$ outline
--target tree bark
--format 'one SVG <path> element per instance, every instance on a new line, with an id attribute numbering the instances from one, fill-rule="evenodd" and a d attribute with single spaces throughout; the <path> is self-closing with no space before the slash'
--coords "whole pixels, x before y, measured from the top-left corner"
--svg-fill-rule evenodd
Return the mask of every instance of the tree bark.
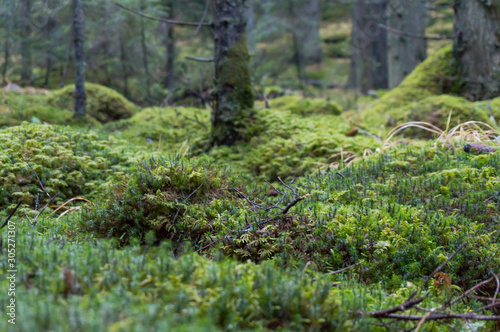
<path id="1" fill-rule="evenodd" d="M 72 58 L 71 55 L 73 48 L 73 42 L 74 44 L 73 38 L 70 38 L 70 40 L 67 49 L 66 60 L 64 66 L 63 72 L 62 72 L 60 84 L 60 88 L 62 88 L 65 86 L 66 82 L 67 73 L 71 59 Z"/>
<path id="2" fill-rule="evenodd" d="M 212 126 L 211 141 L 212 145 L 232 145 L 239 140 L 243 139 L 246 126 L 251 118 L 254 98 L 249 67 L 249 57 L 246 37 L 245 0 L 213 0 L 213 28 L 215 48 L 214 56 L 215 66 L 215 105 L 212 116 Z"/>
<path id="3" fill-rule="evenodd" d="M 168 90 L 173 91 L 174 87 L 175 79 L 174 73 L 175 55 L 175 42 L 174 29 L 174 25 L 170 24 L 167 24 L 166 29 L 167 29 L 166 34 L 166 46 L 167 58 L 166 71 L 167 75 L 165 79 L 165 86 Z M 175 20 L 175 15 L 173 3 L 168 4 L 168 19 Z"/>
<path id="4" fill-rule="evenodd" d="M 21 54 L 22 58 L 21 79 L 21 85 L 31 85 L 33 77 L 31 46 L 31 35 L 32 31 L 31 22 L 31 7 L 32 3 L 31 0 L 22 0 L 22 12 L 21 35 Z"/>
<path id="5" fill-rule="evenodd" d="M 75 53 L 75 89 L 74 93 L 75 97 L 75 117 L 81 117 L 85 116 L 86 104 L 85 81 L 85 66 L 84 43 L 85 39 L 84 28 L 84 17 L 82 0 L 73 0 L 73 10 L 74 14 L 73 27 L 73 37 Z"/>
<path id="6" fill-rule="evenodd" d="M 147 48 L 146 41 L 144 18 L 140 18 L 141 24 L 141 45 L 143 65 L 145 77 L 146 91 L 146 102 L 150 105 L 152 101 L 151 92 L 151 85 L 150 78 L 151 80 L 149 69 L 149 64 Z M 141 0 L 141 11 L 144 11 L 145 7 L 144 0 Z"/>
<path id="7" fill-rule="evenodd" d="M 388 88 L 388 73 L 387 34 L 385 30 L 380 28 L 379 24 L 386 25 L 386 12 L 387 0 L 356 0 L 353 6 L 353 10 L 352 14 L 353 22 L 351 48 L 351 62 L 350 85 L 364 93 L 374 89 L 384 89 Z"/>
<path id="8" fill-rule="evenodd" d="M 120 51 L 120 60 L 122 72 L 123 86 L 123 93 L 125 97 L 129 98 L 130 94 L 129 92 L 128 81 L 128 77 L 129 75 L 128 70 L 127 59 L 125 49 L 125 45 L 124 36 L 120 33 L 119 41 Z"/>
<path id="9" fill-rule="evenodd" d="M 482 0 L 454 0 L 455 17 L 454 36 L 454 45 L 453 49 L 454 55 L 458 63 L 463 85 L 463 94 L 471 100 L 481 100 L 490 99 L 500 96 L 500 0 L 480 1 Z"/>
<path id="10" fill-rule="evenodd" d="M 2 85 L 6 85 L 7 83 L 6 79 L 7 71 L 9 63 L 10 55 L 10 47 L 12 36 L 12 8 L 9 6 L 7 9 L 7 24 L 6 29 L 7 27 L 7 33 L 4 46 L 5 47 L 4 52 L 4 63 L 2 71 Z"/>
<path id="11" fill-rule="evenodd" d="M 247 8 L 245 14 L 245 15 L 247 22 L 246 30 L 247 42 L 248 47 L 250 52 L 254 54 L 256 47 L 254 32 L 255 28 L 255 0 L 247 0 L 246 3 Z"/>
<path id="12" fill-rule="evenodd" d="M 303 65 L 307 65 L 320 63 L 322 60 L 322 52 L 319 33 L 320 11 L 319 0 L 304 0 L 296 1 L 294 6 L 295 12 L 295 22 L 291 22 L 294 26 L 294 31 L 296 35 L 297 41 L 300 46 L 301 57 Z"/>
<path id="13" fill-rule="evenodd" d="M 390 89 L 394 88 L 420 63 L 427 57 L 427 41 L 423 38 L 412 38 L 399 34 L 389 32 L 387 34 L 388 55 L 389 85 Z M 422 0 L 417 1 L 413 0 L 390 0 L 387 9 L 388 25 L 392 28 L 413 35 L 425 36 L 427 12 L 426 1 Z"/>

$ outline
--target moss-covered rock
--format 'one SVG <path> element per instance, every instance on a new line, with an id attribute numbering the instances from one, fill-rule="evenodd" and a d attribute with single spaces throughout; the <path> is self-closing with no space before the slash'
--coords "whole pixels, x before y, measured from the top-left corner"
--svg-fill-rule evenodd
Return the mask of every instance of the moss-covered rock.
<path id="1" fill-rule="evenodd" d="M 287 96 L 285 97 L 277 98 L 269 102 L 272 108 L 283 110 L 288 110 L 295 114 L 305 116 L 317 114 L 334 115 L 340 115 L 343 109 L 336 103 L 332 101 L 325 99 L 319 99 L 302 98 L 298 96 Z"/>
<path id="2" fill-rule="evenodd" d="M 129 160 L 125 149 L 109 140 L 105 140 L 92 131 L 84 133 L 66 128 L 24 123 L 23 125 L 0 130 L 0 209 L 16 203 L 22 198 L 26 204 L 34 207 L 34 203 L 39 193 L 42 200 L 45 195 L 41 190 L 36 177 L 26 162 L 29 162 L 40 178 L 46 190 L 52 195 L 60 193 L 54 204 L 79 196 L 93 197 L 106 183 L 126 170 Z"/>
<path id="3" fill-rule="evenodd" d="M 346 116 L 353 122 L 361 123 L 365 126 L 375 130 L 382 128 L 387 131 L 396 125 L 412 121 L 420 121 L 430 123 L 444 130 L 447 125 L 448 116 L 452 111 L 451 126 L 464 122 L 474 120 L 494 124 L 493 118 L 500 118 L 500 104 L 497 100 L 473 103 L 462 97 L 453 95 L 460 92 L 457 66 L 450 46 L 438 51 L 421 64 L 396 88 L 384 94 L 381 98 L 369 103 L 360 112 L 351 112 Z M 415 137 L 429 137 L 429 133 L 421 130 L 405 132 Z"/>
<path id="4" fill-rule="evenodd" d="M 93 117 L 102 123 L 123 119 L 130 118 L 134 113 L 138 111 L 138 107 L 117 92 L 109 88 L 97 84 L 87 83 L 85 86 L 87 98 L 87 106 L 86 108 L 87 114 Z M 74 85 L 69 85 L 61 89 L 51 92 L 48 98 L 48 103 L 54 107 L 71 110 L 74 108 Z"/>

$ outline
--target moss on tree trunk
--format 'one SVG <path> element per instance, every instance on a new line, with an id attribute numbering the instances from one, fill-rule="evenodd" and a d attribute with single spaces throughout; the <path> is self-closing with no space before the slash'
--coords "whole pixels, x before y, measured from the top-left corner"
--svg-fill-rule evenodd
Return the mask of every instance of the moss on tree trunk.
<path id="1" fill-rule="evenodd" d="M 237 141 L 243 139 L 245 128 L 252 116 L 254 97 L 249 69 L 249 55 L 246 38 L 245 0 L 215 0 L 214 5 L 214 21 L 213 25 L 215 46 L 215 106 L 212 116 L 212 124 L 211 145 L 232 145 Z"/>

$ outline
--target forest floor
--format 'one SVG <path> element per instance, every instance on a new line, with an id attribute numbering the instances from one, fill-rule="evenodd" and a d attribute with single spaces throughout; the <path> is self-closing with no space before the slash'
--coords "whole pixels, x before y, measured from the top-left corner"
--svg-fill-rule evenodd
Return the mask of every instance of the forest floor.
<path id="1" fill-rule="evenodd" d="M 500 213 L 500 160 L 496 119 L 500 118 L 500 99 L 475 103 L 462 98 L 444 78 L 452 77 L 455 69 L 449 47 L 435 52 L 396 89 L 348 102 L 339 98 L 306 98 L 270 88 L 277 98 L 270 100 L 270 110 L 258 101 L 254 121 L 248 126 L 246 143 L 206 150 L 210 126 L 210 110 L 178 107 L 140 109 L 113 90 L 89 83 L 88 117 L 76 123 L 72 117 L 72 87 L 51 91 L 32 89 L 0 92 L 0 218 L 7 221 L 1 232 L 2 271 L 15 271 L 14 292 L 10 279 L 0 278 L 0 304 L 4 309 L 15 302 L 15 326 L 4 317 L 0 322 L 1 330 L 99 331 L 190 330 L 270 330 L 381 331 L 413 329 L 432 331 L 464 330 L 489 331 L 500 327 L 482 317 L 496 315 L 500 265 L 498 224 Z M 413 321 L 402 319 L 409 314 Z"/>

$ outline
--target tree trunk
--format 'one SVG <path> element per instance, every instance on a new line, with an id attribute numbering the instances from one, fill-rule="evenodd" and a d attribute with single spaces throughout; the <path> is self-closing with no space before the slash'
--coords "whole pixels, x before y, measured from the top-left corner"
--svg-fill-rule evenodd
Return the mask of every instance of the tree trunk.
<path id="1" fill-rule="evenodd" d="M 352 13 L 353 21 L 351 48 L 351 64 L 350 83 L 353 88 L 359 89 L 362 93 L 366 93 L 370 90 L 375 89 L 384 89 L 388 88 L 388 74 L 387 35 L 386 30 L 379 27 L 379 24 L 386 25 L 386 12 L 387 0 L 356 0 L 354 4 Z"/>
<path id="2" fill-rule="evenodd" d="M 73 22 L 73 35 L 75 54 L 75 92 L 74 90 L 75 98 L 75 117 L 82 117 L 85 115 L 86 105 L 85 80 L 85 66 L 84 43 L 85 39 L 84 30 L 84 16 L 82 2 L 84 0 L 73 0 L 74 21 Z"/>
<path id="3" fill-rule="evenodd" d="M 121 33 L 119 38 L 120 54 L 120 61 L 122 70 L 123 88 L 123 93 L 125 97 L 129 98 L 128 76 L 129 76 L 128 71 L 127 59 L 125 49 L 125 44 L 124 37 Z"/>
<path id="4" fill-rule="evenodd" d="M 67 73 L 71 59 L 71 55 L 73 47 L 73 38 L 70 38 L 70 39 L 67 50 L 66 59 L 64 66 L 63 72 L 62 72 L 60 84 L 60 88 L 62 88 L 65 86 L 66 82 Z"/>
<path id="5" fill-rule="evenodd" d="M 46 24 L 46 40 L 45 42 L 47 46 L 45 53 L 46 59 L 46 70 L 44 83 L 44 87 L 48 87 L 51 72 L 52 68 L 52 54 L 54 46 L 53 44 L 54 44 L 52 40 L 52 33 L 54 29 L 56 26 L 56 22 L 53 18 L 49 18 Z"/>
<path id="6" fill-rule="evenodd" d="M 303 65 L 307 65 L 319 63 L 322 61 L 322 52 L 319 33 L 320 11 L 319 0 L 300 0 L 299 2 L 295 1 L 294 10 L 295 8 L 295 19 L 292 23 L 294 27 L 294 32 L 296 35 L 297 41 L 300 46 L 301 57 Z M 291 4 L 294 1 L 290 1 Z"/>
<path id="7" fill-rule="evenodd" d="M 245 0 L 213 0 L 213 28 L 215 48 L 214 56 L 215 66 L 215 106 L 213 111 L 211 141 L 212 145 L 231 145 L 244 138 L 244 131 L 252 115 L 254 98 L 249 68 L 249 56 L 245 31 L 246 27 L 245 15 Z"/>
<path id="8" fill-rule="evenodd" d="M 7 10 L 7 33 L 5 41 L 4 58 L 4 63 L 2 71 L 2 85 L 6 85 L 7 83 L 6 79 L 7 71 L 9 63 L 10 55 L 10 46 L 12 35 L 12 11 L 11 7 L 8 7 Z"/>
<path id="9" fill-rule="evenodd" d="M 255 26 L 255 0 L 247 0 L 246 3 L 247 8 L 245 14 L 245 15 L 247 22 L 246 30 L 247 42 L 248 47 L 250 52 L 253 53 L 255 52 L 256 48 L 255 38 L 254 34 Z"/>
<path id="10" fill-rule="evenodd" d="M 472 100 L 481 100 L 490 99 L 500 96 L 500 0 L 483 1 L 479 0 L 454 0 L 455 18 L 454 37 L 455 35 L 453 53 L 458 63 L 463 85 L 463 94 Z"/>
<path id="11" fill-rule="evenodd" d="M 175 52 L 175 42 L 174 29 L 174 25 L 171 24 L 167 24 L 166 45 L 167 58 L 166 71 L 167 75 L 165 79 L 165 86 L 168 90 L 173 91 L 174 87 L 175 78 L 174 74 Z M 168 4 L 169 15 L 168 19 L 174 20 L 175 18 L 174 7 L 172 3 Z"/>
<path id="12" fill-rule="evenodd" d="M 387 34 L 388 56 L 389 84 L 389 88 L 395 88 L 406 76 L 412 72 L 414 68 L 426 58 L 427 54 L 427 43 L 425 38 L 411 38 L 401 34 L 389 32 Z M 426 1 L 422 0 L 417 1 L 413 0 L 390 0 L 387 9 L 388 24 L 391 28 L 413 35 L 425 36 L 425 33 L 427 12 Z"/>
<path id="13" fill-rule="evenodd" d="M 31 85 L 33 76 L 32 69 L 31 38 L 32 29 L 31 24 L 31 0 L 22 0 L 22 8 L 23 12 L 22 16 L 21 33 L 22 34 L 21 41 L 21 48 L 22 64 L 21 73 L 21 85 Z"/>
<path id="14" fill-rule="evenodd" d="M 147 48 L 146 41 L 144 18 L 141 18 L 141 45 L 143 65 L 145 77 L 146 91 L 146 102 L 150 105 L 152 101 L 151 92 L 151 84 L 150 79 L 149 64 Z M 141 11 L 144 11 L 145 7 L 144 0 L 141 3 Z"/>

